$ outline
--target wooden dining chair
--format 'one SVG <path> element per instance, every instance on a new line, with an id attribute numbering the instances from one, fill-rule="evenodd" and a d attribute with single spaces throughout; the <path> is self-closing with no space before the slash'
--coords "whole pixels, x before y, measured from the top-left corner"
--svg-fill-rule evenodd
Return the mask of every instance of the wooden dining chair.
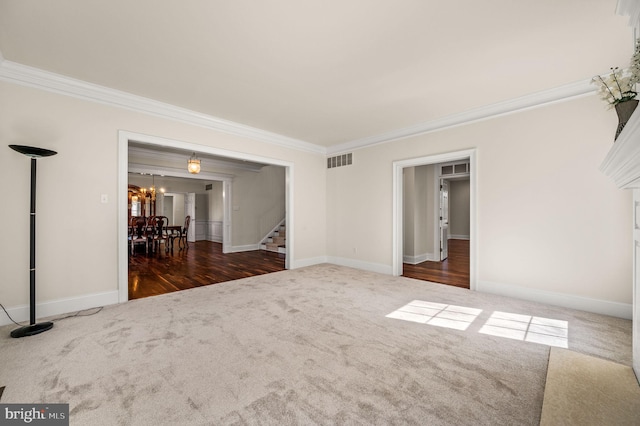
<path id="1" fill-rule="evenodd" d="M 136 244 L 145 244 L 145 253 L 148 253 L 148 242 L 147 223 L 146 218 L 142 217 L 132 217 L 129 226 L 130 233 L 130 237 L 131 255 L 134 255 L 134 249 Z"/>
<path id="2" fill-rule="evenodd" d="M 180 234 L 179 241 L 179 247 L 180 252 L 183 248 L 182 243 L 184 240 L 184 246 L 185 250 L 188 250 L 189 246 L 188 245 L 188 232 L 190 224 L 191 218 L 188 214 L 185 218 L 185 222 Z"/>
<path id="3" fill-rule="evenodd" d="M 168 236 L 166 227 L 169 219 L 165 216 L 155 216 L 153 219 L 149 228 L 151 233 L 149 241 L 152 247 L 152 251 L 159 250 L 161 244 L 165 244 L 165 252 L 168 252 L 167 241 Z"/>

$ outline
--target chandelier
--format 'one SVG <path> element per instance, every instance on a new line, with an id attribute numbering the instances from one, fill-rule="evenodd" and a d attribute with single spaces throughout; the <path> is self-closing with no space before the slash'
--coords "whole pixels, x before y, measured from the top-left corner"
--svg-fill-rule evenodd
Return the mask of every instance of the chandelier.
<path id="1" fill-rule="evenodd" d="M 189 173 L 193 174 L 197 174 L 199 173 L 201 168 L 200 163 L 200 159 L 197 158 L 194 152 L 188 161 L 188 169 Z"/>

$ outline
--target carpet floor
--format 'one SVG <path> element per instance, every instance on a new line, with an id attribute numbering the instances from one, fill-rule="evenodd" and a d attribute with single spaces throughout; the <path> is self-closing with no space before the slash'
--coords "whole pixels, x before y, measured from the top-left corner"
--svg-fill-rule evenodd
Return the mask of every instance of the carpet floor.
<path id="1" fill-rule="evenodd" d="M 69 403 L 71 425 L 295 425 L 299 424 L 404 425 L 536 425 L 540 422 L 550 348 L 549 344 L 567 346 L 570 350 L 631 366 L 631 321 L 507 298 L 400 277 L 394 277 L 326 264 L 265 275 L 108 306 L 94 316 L 68 318 L 57 322 L 51 331 L 19 340 L 9 338 L 10 326 L 0 329 L 0 385 L 5 387 L 1 403 Z"/>
<path id="2" fill-rule="evenodd" d="M 640 422 L 640 387 L 632 368 L 613 362 L 563 349 L 551 348 L 541 420 L 541 426 L 569 425 L 592 426 L 606 425 L 627 426 L 637 426 Z"/>

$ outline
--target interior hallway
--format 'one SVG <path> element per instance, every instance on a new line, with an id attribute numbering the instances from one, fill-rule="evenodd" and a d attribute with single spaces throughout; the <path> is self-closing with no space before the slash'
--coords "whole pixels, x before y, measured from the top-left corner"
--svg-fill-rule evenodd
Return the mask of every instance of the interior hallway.
<path id="1" fill-rule="evenodd" d="M 450 239 L 448 242 L 448 258 L 441 262 L 427 261 L 414 265 L 403 263 L 403 276 L 428 281 L 445 284 L 468 289 L 470 288 L 470 265 L 469 240 Z"/>

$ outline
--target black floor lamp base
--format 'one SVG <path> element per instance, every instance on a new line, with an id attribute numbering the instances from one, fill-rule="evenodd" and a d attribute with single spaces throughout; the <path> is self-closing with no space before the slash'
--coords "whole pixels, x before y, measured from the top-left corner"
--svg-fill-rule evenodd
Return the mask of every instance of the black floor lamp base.
<path id="1" fill-rule="evenodd" d="M 41 333 L 50 329 L 54 326 L 52 322 L 41 322 L 43 323 L 38 323 L 22 327 L 11 331 L 10 335 L 14 338 L 18 338 L 35 335 Z"/>

